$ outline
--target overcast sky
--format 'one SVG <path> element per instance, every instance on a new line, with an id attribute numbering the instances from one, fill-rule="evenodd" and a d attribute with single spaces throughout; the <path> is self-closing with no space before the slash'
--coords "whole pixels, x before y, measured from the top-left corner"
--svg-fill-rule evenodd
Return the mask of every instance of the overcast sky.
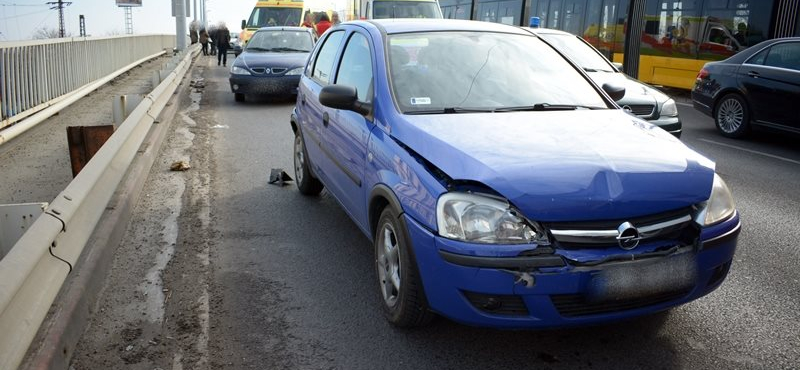
<path id="1" fill-rule="evenodd" d="M 35 30 L 43 27 L 58 29 L 58 12 L 45 3 L 58 0 L 0 0 L 0 41 L 26 40 L 31 38 Z M 124 10 L 116 6 L 115 0 L 69 0 L 73 3 L 66 7 L 64 14 L 66 31 L 75 36 L 79 35 L 79 14 L 85 16 L 87 34 L 93 36 L 105 36 L 111 34 L 124 34 L 125 29 Z M 132 8 L 134 34 L 155 33 L 176 34 L 175 18 L 171 16 L 171 0 L 142 0 L 143 6 Z M 206 0 L 207 18 L 210 23 L 225 21 L 231 31 L 238 31 L 242 19 L 248 18 L 256 0 Z M 195 17 L 192 11 L 192 16 L 187 19 L 187 25 Z M 193 8 L 195 2 L 200 0 L 189 0 Z"/>

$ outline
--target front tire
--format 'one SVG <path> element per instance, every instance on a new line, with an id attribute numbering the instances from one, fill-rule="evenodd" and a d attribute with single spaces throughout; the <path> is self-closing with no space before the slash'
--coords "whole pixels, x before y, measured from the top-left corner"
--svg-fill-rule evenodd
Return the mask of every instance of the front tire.
<path id="1" fill-rule="evenodd" d="M 234 94 L 235 98 L 235 101 L 238 102 L 244 102 L 245 100 L 245 95 L 241 93 L 236 93 Z"/>
<path id="2" fill-rule="evenodd" d="M 310 170 L 310 165 L 306 148 L 305 147 L 303 138 L 299 126 L 295 134 L 294 149 L 294 156 L 295 181 L 301 194 L 306 195 L 318 195 L 323 189 L 323 184 L 316 178 L 312 174 Z"/>
<path id="3" fill-rule="evenodd" d="M 425 326 L 433 319 L 434 315 L 429 309 L 411 246 L 407 236 L 405 226 L 391 206 L 387 206 L 382 212 L 377 227 L 374 242 L 376 260 L 375 264 L 385 316 L 390 323 L 398 327 L 414 327 Z"/>
<path id="4" fill-rule="evenodd" d="M 736 94 L 728 94 L 722 98 L 717 105 L 714 117 L 717 128 L 723 136 L 734 138 L 742 138 L 748 134 L 750 127 L 750 114 L 748 106 L 745 100 L 740 96 Z"/>

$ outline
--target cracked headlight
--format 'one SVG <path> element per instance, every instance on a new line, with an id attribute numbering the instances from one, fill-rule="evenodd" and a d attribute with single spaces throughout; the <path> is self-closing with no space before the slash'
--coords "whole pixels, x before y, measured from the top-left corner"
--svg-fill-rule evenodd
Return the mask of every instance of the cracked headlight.
<path id="1" fill-rule="evenodd" d="M 304 67 L 298 67 L 293 69 L 292 69 L 284 74 L 288 76 L 301 75 L 304 69 Z"/>
<path id="2" fill-rule="evenodd" d="M 442 195 L 437 202 L 437 222 L 440 236 L 447 238 L 468 242 L 488 244 L 524 244 L 535 243 L 541 245 L 549 245 L 546 231 L 536 223 L 528 221 L 512 208 L 508 202 L 502 199 L 479 194 L 453 192 Z"/>
<path id="3" fill-rule="evenodd" d="M 669 116 L 671 117 L 678 116 L 678 111 L 677 106 L 674 100 L 673 99 L 669 99 L 662 105 L 661 110 L 661 116 Z"/>
<path id="4" fill-rule="evenodd" d="M 250 72 L 246 69 L 236 65 L 233 65 L 231 68 L 231 74 L 238 75 L 250 75 Z"/>
<path id="5" fill-rule="evenodd" d="M 715 174 L 710 198 L 705 202 L 701 203 L 695 217 L 695 222 L 702 226 L 710 226 L 731 217 L 735 211 L 735 204 L 731 192 L 721 177 Z"/>

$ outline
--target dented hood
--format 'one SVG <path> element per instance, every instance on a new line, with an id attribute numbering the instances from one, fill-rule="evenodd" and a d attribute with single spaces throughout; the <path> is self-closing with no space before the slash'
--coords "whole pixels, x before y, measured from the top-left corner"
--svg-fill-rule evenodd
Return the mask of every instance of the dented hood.
<path id="1" fill-rule="evenodd" d="M 645 215 L 684 207 L 709 199 L 713 179 L 714 163 L 690 149 L 662 129 L 630 116 L 619 110 L 571 111 L 410 115 L 401 116 L 391 127 L 392 136 L 426 159 L 453 179 L 477 181 L 500 193 L 532 220 L 545 221 L 567 221 L 617 219 Z"/>

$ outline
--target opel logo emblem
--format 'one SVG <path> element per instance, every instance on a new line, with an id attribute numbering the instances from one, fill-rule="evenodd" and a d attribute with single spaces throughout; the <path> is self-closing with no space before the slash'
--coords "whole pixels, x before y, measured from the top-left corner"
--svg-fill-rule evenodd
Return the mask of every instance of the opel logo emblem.
<path id="1" fill-rule="evenodd" d="M 623 222 L 618 228 L 618 235 L 616 238 L 620 247 L 625 250 L 630 250 L 638 246 L 641 237 L 637 229 L 629 222 Z"/>

